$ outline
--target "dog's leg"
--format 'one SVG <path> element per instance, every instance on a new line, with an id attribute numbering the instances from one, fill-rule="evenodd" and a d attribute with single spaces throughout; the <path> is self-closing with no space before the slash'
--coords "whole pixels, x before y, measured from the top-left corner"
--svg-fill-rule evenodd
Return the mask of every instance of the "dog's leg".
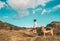
<path id="1" fill-rule="evenodd" d="M 53 28 L 51 28 L 51 33 L 53 37 Z"/>
<path id="2" fill-rule="evenodd" d="M 53 30 L 52 32 L 52 37 L 53 35 Z"/>
<path id="3" fill-rule="evenodd" d="M 44 38 L 45 36 L 45 31 L 44 33 Z"/>
<path id="4" fill-rule="evenodd" d="M 51 31 L 51 35 L 53 36 L 53 31 Z"/>
<path id="5" fill-rule="evenodd" d="M 43 34 L 44 34 L 43 38 L 46 38 L 44 31 Z"/>

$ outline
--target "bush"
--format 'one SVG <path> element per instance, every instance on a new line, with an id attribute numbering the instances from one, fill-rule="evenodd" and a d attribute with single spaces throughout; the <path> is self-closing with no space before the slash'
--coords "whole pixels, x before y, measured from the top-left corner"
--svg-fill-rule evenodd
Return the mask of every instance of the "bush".
<path id="1" fill-rule="evenodd" d="M 36 28 L 38 35 L 42 35 L 42 32 L 40 27 L 38 27 Z"/>

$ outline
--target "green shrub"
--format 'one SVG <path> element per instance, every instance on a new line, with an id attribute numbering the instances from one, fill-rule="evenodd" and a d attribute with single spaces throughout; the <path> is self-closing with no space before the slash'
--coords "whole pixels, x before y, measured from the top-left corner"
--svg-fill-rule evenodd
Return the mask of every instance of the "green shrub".
<path id="1" fill-rule="evenodd" d="M 40 27 L 38 27 L 36 28 L 38 35 L 42 35 L 42 32 Z"/>

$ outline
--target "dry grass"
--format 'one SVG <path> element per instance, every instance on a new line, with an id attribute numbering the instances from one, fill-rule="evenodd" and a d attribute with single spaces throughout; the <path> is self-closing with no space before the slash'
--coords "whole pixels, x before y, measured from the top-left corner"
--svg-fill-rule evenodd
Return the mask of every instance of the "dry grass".
<path id="1" fill-rule="evenodd" d="M 27 30 L 17 30 L 19 31 L 13 30 L 12 31 L 6 30 L 0 30 L 0 41 L 60 41 L 60 35 L 56 35 L 52 36 L 50 35 L 46 35 L 46 38 L 45 38 L 42 36 L 44 35 L 40 36 L 33 34 Z"/>

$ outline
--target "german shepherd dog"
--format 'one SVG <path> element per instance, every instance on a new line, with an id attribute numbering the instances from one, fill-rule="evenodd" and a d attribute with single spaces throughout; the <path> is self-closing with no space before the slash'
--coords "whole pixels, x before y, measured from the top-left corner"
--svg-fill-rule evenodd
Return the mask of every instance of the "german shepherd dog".
<path id="1" fill-rule="evenodd" d="M 53 35 L 53 28 L 51 28 L 48 30 L 45 29 L 44 26 L 40 26 L 43 28 L 41 29 L 44 35 L 44 38 L 46 33 L 51 33 L 52 37 Z"/>

